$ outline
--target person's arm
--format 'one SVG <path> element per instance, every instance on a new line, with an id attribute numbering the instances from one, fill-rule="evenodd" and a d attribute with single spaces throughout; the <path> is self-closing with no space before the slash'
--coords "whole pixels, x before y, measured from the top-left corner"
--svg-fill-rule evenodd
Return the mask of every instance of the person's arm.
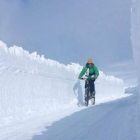
<path id="1" fill-rule="evenodd" d="M 98 78 L 99 74 L 98 68 L 95 66 L 94 67 L 95 73 L 95 77 Z"/>
<path id="2" fill-rule="evenodd" d="M 84 67 L 79 75 L 79 79 L 80 78 L 86 73 L 87 69 L 88 68 Z"/>

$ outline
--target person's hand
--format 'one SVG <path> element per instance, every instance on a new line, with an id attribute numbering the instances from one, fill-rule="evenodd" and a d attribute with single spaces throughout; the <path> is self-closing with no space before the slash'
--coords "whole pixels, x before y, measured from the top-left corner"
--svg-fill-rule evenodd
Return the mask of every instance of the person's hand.
<path id="1" fill-rule="evenodd" d="M 95 81 L 98 77 L 96 74 L 94 78 L 95 78 Z"/>
<path id="2" fill-rule="evenodd" d="M 81 79 L 80 75 L 78 78 L 79 79 Z"/>

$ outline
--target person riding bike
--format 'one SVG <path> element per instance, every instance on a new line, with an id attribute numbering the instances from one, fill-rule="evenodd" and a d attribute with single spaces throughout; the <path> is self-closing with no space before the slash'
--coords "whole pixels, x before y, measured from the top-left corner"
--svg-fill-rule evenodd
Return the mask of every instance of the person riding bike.
<path id="1" fill-rule="evenodd" d="M 94 83 L 97 78 L 98 78 L 99 74 L 98 68 L 94 65 L 92 59 L 88 59 L 86 66 L 84 67 L 80 73 L 78 78 L 80 79 L 84 76 L 82 75 L 85 75 L 89 81 L 90 89 L 90 93 L 93 98 L 95 95 L 95 84 Z M 87 82 L 86 80 L 85 87 L 86 89 L 87 87 Z"/>

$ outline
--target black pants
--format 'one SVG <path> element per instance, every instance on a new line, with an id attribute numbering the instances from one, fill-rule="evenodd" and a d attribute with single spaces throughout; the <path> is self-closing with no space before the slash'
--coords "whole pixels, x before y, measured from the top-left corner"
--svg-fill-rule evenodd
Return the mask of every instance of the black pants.
<path id="1" fill-rule="evenodd" d="M 93 94 L 94 93 L 95 95 L 95 83 L 94 85 L 95 80 L 94 79 L 90 79 L 92 80 L 86 81 L 85 86 L 86 89 L 89 83 L 90 89 L 90 93 Z"/>

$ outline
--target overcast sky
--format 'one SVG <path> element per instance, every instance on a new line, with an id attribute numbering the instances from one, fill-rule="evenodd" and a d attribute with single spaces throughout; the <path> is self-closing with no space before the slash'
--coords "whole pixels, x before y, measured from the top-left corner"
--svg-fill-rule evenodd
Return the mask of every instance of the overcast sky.
<path id="1" fill-rule="evenodd" d="M 92 58 L 97 67 L 102 70 L 107 74 L 112 74 L 119 77 L 124 79 L 126 83 L 136 83 L 136 75 L 133 61 L 133 57 L 131 45 L 130 34 L 130 18 L 131 0 L 0 0 L 0 40 L 1 40 L 10 46 L 16 45 L 21 46 L 25 49 L 31 52 L 36 51 L 40 54 L 44 54 L 46 58 L 54 59 L 62 63 L 67 64 L 71 62 L 79 63 L 84 66 L 88 58 Z"/>

